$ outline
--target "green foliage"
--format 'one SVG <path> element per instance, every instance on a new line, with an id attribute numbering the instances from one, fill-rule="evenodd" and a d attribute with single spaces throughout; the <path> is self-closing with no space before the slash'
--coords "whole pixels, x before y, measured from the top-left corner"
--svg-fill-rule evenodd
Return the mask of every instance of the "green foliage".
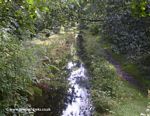
<path id="1" fill-rule="evenodd" d="M 144 111 L 145 105 L 146 103 L 147 105 L 148 100 L 140 94 L 140 92 L 133 88 L 125 82 L 121 80 L 120 80 L 114 67 L 103 58 L 101 57 L 96 57 L 92 59 L 92 65 L 90 66 L 90 70 L 94 70 L 91 72 L 92 76 L 91 74 L 92 80 L 91 78 L 92 84 L 91 92 L 93 101 L 97 115 L 102 115 L 102 114 L 107 112 L 108 113 L 111 115 L 115 115 L 116 116 L 121 115 L 126 116 L 128 113 L 128 115 L 132 115 L 136 114 L 137 115 Z"/>
<path id="2" fill-rule="evenodd" d="M 105 59 L 105 53 L 102 47 L 102 40 L 101 38 L 99 42 L 94 38 L 100 38 L 96 36 L 91 36 L 89 32 L 85 32 L 87 33 L 84 33 L 84 39 L 85 45 L 84 43 L 85 48 L 86 56 L 84 60 L 87 65 L 88 70 L 90 74 L 91 80 L 91 92 L 93 103 L 95 107 L 95 109 L 94 116 L 107 115 L 119 116 L 134 115 L 138 115 L 145 110 L 145 107 L 148 101 L 148 99 L 144 96 L 136 89 L 125 81 L 122 80 L 119 76 L 114 66 Z M 126 66 L 133 70 L 135 68 L 134 65 Z M 124 62 L 126 61 L 121 61 Z"/>
<path id="3" fill-rule="evenodd" d="M 5 109 L 11 107 L 11 108 L 24 107 L 22 106 L 26 107 L 28 91 L 27 93 L 27 87 L 30 85 L 32 76 L 32 58 L 28 52 L 23 49 L 23 47 L 20 42 L 16 39 L 15 39 L 16 37 L 4 31 L 0 33 L 0 75 L 0 94 L 1 92 L 0 101 L 0 107 L 1 111 Z"/>
<path id="4" fill-rule="evenodd" d="M 99 25 L 97 24 L 91 24 L 89 27 L 90 31 L 93 35 L 97 35 L 99 32 Z"/>
<path id="5" fill-rule="evenodd" d="M 6 1 L 2 0 L 0 4 L 0 13 L 1 11 L 0 18 L 0 26 L 7 28 L 9 32 L 14 34 L 23 40 L 26 39 L 31 38 L 29 37 L 34 35 L 33 34 L 42 30 L 45 28 L 54 29 L 52 28 L 58 27 L 62 25 L 67 25 L 71 23 L 69 22 L 74 22 L 75 18 L 77 15 L 77 8 L 79 8 L 80 4 L 78 1 L 74 1 L 70 0 L 66 2 L 61 1 L 47 0 L 29 0 L 17 1 L 17 2 L 13 0 L 9 1 Z M 26 34 L 27 32 L 28 34 L 28 36 L 24 37 Z"/>
<path id="6" fill-rule="evenodd" d="M 140 17 L 145 17 L 150 16 L 150 13 L 149 10 L 150 12 L 149 3 L 147 0 L 140 0 L 142 1 L 136 0 L 132 0 L 131 5 L 132 14 L 135 16 Z"/>
<path id="7" fill-rule="evenodd" d="M 148 56 L 150 49 L 149 33 L 150 27 L 148 16 L 150 16 L 149 9 L 149 3 L 145 0 L 137 1 L 139 0 L 127 1 L 129 0 L 109 2 L 111 1 L 89 0 L 42 0 L 0 0 L 0 76 L 0 109 L 2 110 L 9 107 L 15 108 L 16 107 L 25 107 L 27 104 L 27 99 L 28 95 L 47 96 L 47 93 L 43 94 L 41 89 L 31 86 L 31 81 L 32 77 L 36 77 L 37 80 L 45 83 L 55 91 L 50 96 L 52 100 L 57 96 L 57 92 L 61 91 L 58 97 L 62 98 L 62 100 L 57 102 L 60 107 L 63 103 L 64 95 L 66 91 L 66 80 L 62 77 L 66 77 L 66 73 L 64 70 L 66 62 L 71 56 L 68 55 L 70 51 L 71 46 L 67 47 L 69 42 L 71 43 L 75 40 L 69 39 L 72 41 L 61 39 L 53 38 L 51 45 L 32 46 L 33 49 L 24 48 L 21 41 L 28 40 L 37 33 L 45 28 L 47 28 L 54 32 L 59 33 L 61 25 L 68 27 L 76 22 L 85 22 L 98 21 L 98 24 L 90 24 L 89 29 L 94 36 L 100 32 L 102 37 L 110 42 L 113 50 L 117 53 L 121 53 L 126 54 L 129 58 L 140 59 L 144 58 L 144 60 L 141 64 L 149 63 Z M 84 44 L 86 47 L 87 59 L 91 58 L 91 62 L 87 61 L 92 72 L 93 77 L 92 82 L 92 97 L 98 114 L 106 111 L 111 112 L 110 110 L 115 106 L 120 105 L 117 101 L 122 102 L 122 98 L 130 98 L 130 94 L 126 91 L 127 86 L 118 80 L 116 72 L 113 66 L 107 62 L 104 58 L 97 56 L 105 54 L 99 46 L 99 38 L 96 37 L 91 40 L 87 39 L 87 42 Z M 133 65 L 127 65 L 125 68 L 136 72 Z M 126 104 L 124 106 L 125 111 L 128 111 L 126 106 L 132 107 L 136 105 Z M 32 67 L 34 58 L 34 54 L 38 62 L 34 63 L 34 67 Z M 43 56 L 48 57 L 48 62 L 43 61 Z M 131 96 L 131 102 L 132 100 L 136 95 Z M 55 106 L 55 103 L 48 105 Z M 72 38 L 72 36 L 68 36 L 67 38 Z M 120 111 L 117 115 L 121 115 Z M 130 90 L 136 93 L 135 90 Z M 121 89 L 117 89 L 119 86 Z M 34 68 L 34 71 L 31 69 Z"/>
<path id="8" fill-rule="evenodd" d="M 98 62 L 96 64 L 94 63 L 92 65 L 90 68 L 93 68 L 92 75 L 93 73 L 92 77 L 93 76 L 92 82 L 93 86 L 92 85 L 92 90 L 93 99 L 94 104 L 96 104 L 97 111 L 100 113 L 102 112 L 106 112 L 107 110 L 111 108 L 115 105 L 115 101 L 111 98 L 115 97 L 116 92 L 117 88 L 117 84 L 115 83 L 118 83 L 117 80 L 114 79 L 118 77 L 117 76 L 115 73 L 113 66 L 112 66 L 102 58 L 98 58 L 98 61 L 97 58 L 94 58 L 93 61 L 94 62 Z M 93 91 L 97 91 L 95 92 Z"/>
<path id="9" fill-rule="evenodd" d="M 46 28 L 50 29 L 50 31 L 57 31 L 57 29 L 59 33 L 59 28 L 63 25 L 67 25 L 73 23 L 76 17 L 78 17 L 78 9 L 83 2 L 84 1 L 70 0 L 66 1 L 46 0 L 24 0 L 20 1 L 12 0 L 0 0 L 0 30 L 3 32 L 0 36 L 0 78 L 0 94 L 1 92 L 0 99 L 0 112 L 6 108 L 16 108 L 27 107 L 27 104 L 29 96 L 35 97 L 36 95 L 44 97 L 48 95 L 50 96 L 49 102 L 55 102 L 47 105 L 53 108 L 56 106 L 60 107 L 64 106 L 63 105 L 65 95 L 67 90 L 66 77 L 65 67 L 67 60 L 69 56 L 70 50 L 66 41 L 62 38 L 58 40 L 54 37 L 52 41 L 56 41 L 49 46 L 45 47 L 45 46 L 39 47 L 40 52 L 37 50 L 38 48 L 32 49 L 24 48 L 22 44 L 25 44 L 27 40 L 31 39 L 34 34 Z M 47 88 L 34 88 L 31 81 L 34 76 L 36 82 L 37 81 L 46 84 L 47 84 Z M 34 54 L 38 62 L 34 63 L 34 66 L 32 67 L 33 63 L 32 58 Z M 42 61 L 44 56 L 48 56 L 49 62 Z M 52 93 L 47 93 L 46 95 L 42 92 L 47 90 L 44 89 L 51 90 Z M 37 56 L 33 53 L 41 54 Z M 57 95 L 59 100 L 53 98 L 57 97 Z M 46 104 L 48 102 L 43 100 Z M 56 109 L 52 111 L 58 111 Z"/>
<path id="10" fill-rule="evenodd" d="M 110 44 L 111 42 L 111 47 L 116 53 L 120 53 L 125 54 L 130 58 L 135 59 L 140 59 L 143 55 L 148 54 L 149 50 L 150 50 L 149 33 L 149 29 L 150 25 L 148 15 L 149 9 L 149 5 L 148 1 L 144 0 L 139 1 L 137 0 L 127 1 L 129 0 L 121 1 L 117 1 L 111 2 L 94 0 L 89 2 L 84 6 L 82 17 L 82 18 L 86 20 L 83 21 L 89 21 L 89 23 L 91 31 L 94 30 L 97 34 L 98 29 L 100 34 L 104 40 L 108 40 Z M 91 23 L 95 22 L 98 21 L 98 23 L 92 24 Z M 100 25 L 97 28 L 96 25 Z M 138 15 L 136 16 L 133 15 Z"/>
<path id="11" fill-rule="evenodd" d="M 106 8 L 108 14 L 104 17 L 104 21 L 102 23 L 103 26 L 101 27 L 100 32 L 103 39 L 106 43 L 109 43 L 109 49 L 110 49 L 117 54 L 119 54 L 116 59 L 122 64 L 123 64 L 123 69 L 127 72 L 129 73 L 145 85 L 146 88 L 149 88 L 149 84 L 148 86 L 149 80 L 149 61 L 147 57 L 149 56 L 150 47 L 150 43 L 149 38 L 150 37 L 149 32 L 150 23 L 149 25 L 149 19 L 147 16 L 141 17 L 143 16 L 133 16 L 133 12 L 131 8 L 132 2 L 127 2 L 123 1 L 118 4 L 117 2 L 112 3 L 108 3 L 109 7 Z M 143 4 L 146 2 L 139 1 L 139 3 Z M 130 65 L 134 62 L 136 66 Z M 124 57 L 119 57 L 122 56 Z"/>
<path id="12" fill-rule="evenodd" d="M 104 18 L 105 20 L 103 24 L 102 30 L 101 33 L 103 36 L 103 38 L 107 39 L 112 45 L 111 47 L 116 53 L 120 53 L 128 55 L 126 56 L 133 59 L 138 59 L 138 57 L 143 57 L 141 56 L 148 53 L 150 49 L 149 48 L 150 45 L 149 40 L 149 23 L 148 19 L 144 18 L 137 18 L 133 17 L 131 11 L 129 7 L 129 4 L 124 4 L 124 2 L 121 2 L 120 5 L 117 5 L 117 3 L 110 4 L 110 6 L 116 6 L 116 8 L 110 7 L 107 8 L 108 10 L 107 16 Z M 108 12 L 111 11 L 113 12 Z"/>
<path id="13" fill-rule="evenodd" d="M 18 37 L 18 38 L 23 40 L 24 39 L 30 38 L 30 35 L 35 32 L 34 23 L 33 23 L 34 21 L 32 17 L 31 19 L 30 13 L 28 11 L 28 4 L 24 1 L 17 2 L 17 3 L 13 1 L 2 1 L 4 2 L 0 3 L 0 13 L 1 11 L 0 18 L 0 26 L 1 26 L 6 29 L 9 33 L 14 34 Z"/>

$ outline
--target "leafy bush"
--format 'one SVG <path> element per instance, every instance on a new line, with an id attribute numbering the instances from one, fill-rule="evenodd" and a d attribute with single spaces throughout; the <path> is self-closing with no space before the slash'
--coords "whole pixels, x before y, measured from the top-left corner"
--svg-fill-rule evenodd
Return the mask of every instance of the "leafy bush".
<path id="1" fill-rule="evenodd" d="M 99 32 L 99 25 L 97 24 L 93 24 L 89 25 L 90 32 L 94 35 L 97 35 Z"/>
<path id="2" fill-rule="evenodd" d="M 0 78 L 0 94 L 1 92 L 0 99 L 0 109 L 2 110 L 6 108 L 13 108 L 22 107 L 27 105 L 27 97 L 29 93 L 28 92 L 27 87 L 30 85 L 32 77 L 32 59 L 33 59 L 30 55 L 23 47 L 16 37 L 4 31 L 0 33 Z"/>
<path id="3" fill-rule="evenodd" d="M 129 57 L 131 58 L 135 58 L 142 57 L 142 55 L 147 54 L 150 50 L 149 31 L 150 24 L 149 23 L 149 18 L 147 17 L 134 17 L 132 12 L 131 9 L 132 2 L 126 1 L 127 0 L 123 1 L 120 1 L 118 4 L 118 1 L 112 2 L 105 2 L 106 7 L 104 9 L 105 12 L 103 14 L 103 20 L 98 24 L 101 25 L 102 23 L 102 27 L 100 26 L 99 28 L 102 38 L 109 41 L 111 44 L 112 49 L 117 53 L 120 53 L 125 54 Z M 144 0 L 140 3 L 142 4 L 145 0 Z"/>
<path id="4" fill-rule="evenodd" d="M 115 101 L 112 99 L 116 96 L 117 88 L 117 84 L 115 83 L 118 83 L 116 79 L 114 78 L 117 78 L 117 75 L 116 75 L 114 67 L 107 62 L 107 61 L 100 57 L 99 58 L 95 58 L 92 60 L 93 62 L 90 68 L 94 69 L 93 70 L 92 73 L 92 95 L 94 104 L 96 104 L 96 106 L 97 110 L 95 111 L 99 111 L 99 113 L 105 112 L 109 109 L 110 109 L 115 105 Z"/>
<path id="5" fill-rule="evenodd" d="M 150 16 L 149 3 L 149 1 L 145 0 L 137 1 L 139 0 L 132 0 L 131 4 L 132 14 L 137 17 L 146 17 Z"/>

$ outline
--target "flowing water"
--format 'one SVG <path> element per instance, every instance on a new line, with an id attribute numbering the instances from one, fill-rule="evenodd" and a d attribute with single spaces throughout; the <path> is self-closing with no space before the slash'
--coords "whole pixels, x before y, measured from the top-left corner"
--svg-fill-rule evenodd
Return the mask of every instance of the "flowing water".
<path id="1" fill-rule="evenodd" d="M 89 87 L 89 83 L 87 73 L 85 68 L 83 64 L 81 63 L 77 63 L 69 62 L 68 65 L 68 70 L 70 71 L 70 75 L 68 79 L 70 87 L 68 91 L 68 94 L 66 102 L 66 108 L 63 112 L 62 116 L 91 116 L 92 114 L 92 106 L 90 98 Z"/>

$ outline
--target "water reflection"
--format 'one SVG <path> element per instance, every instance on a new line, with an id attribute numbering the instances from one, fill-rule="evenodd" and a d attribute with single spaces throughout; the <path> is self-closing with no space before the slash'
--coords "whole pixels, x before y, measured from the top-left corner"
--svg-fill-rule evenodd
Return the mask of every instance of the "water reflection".
<path id="1" fill-rule="evenodd" d="M 90 99 L 90 96 L 88 88 L 89 88 L 88 77 L 86 74 L 86 71 L 83 65 L 84 64 L 78 63 L 69 62 L 67 67 L 70 71 L 71 72 L 69 77 L 68 79 L 70 86 L 69 91 L 68 89 L 68 94 L 66 102 L 66 106 L 67 106 L 65 110 L 63 112 L 62 116 L 90 116 L 92 115 L 91 111 L 92 113 L 92 107 Z"/>

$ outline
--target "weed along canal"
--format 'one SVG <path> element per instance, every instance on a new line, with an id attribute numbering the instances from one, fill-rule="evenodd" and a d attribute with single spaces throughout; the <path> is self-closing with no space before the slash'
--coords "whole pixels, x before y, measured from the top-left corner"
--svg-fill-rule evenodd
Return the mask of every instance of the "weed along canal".
<path id="1" fill-rule="evenodd" d="M 69 86 L 68 93 L 66 103 L 66 108 L 63 112 L 62 116 L 91 116 L 92 114 L 92 106 L 90 98 L 89 89 L 89 85 L 87 73 L 85 68 L 83 64 L 82 63 L 70 62 L 69 62 L 67 67 L 70 72 L 69 78 L 68 79 L 70 87 Z"/>

